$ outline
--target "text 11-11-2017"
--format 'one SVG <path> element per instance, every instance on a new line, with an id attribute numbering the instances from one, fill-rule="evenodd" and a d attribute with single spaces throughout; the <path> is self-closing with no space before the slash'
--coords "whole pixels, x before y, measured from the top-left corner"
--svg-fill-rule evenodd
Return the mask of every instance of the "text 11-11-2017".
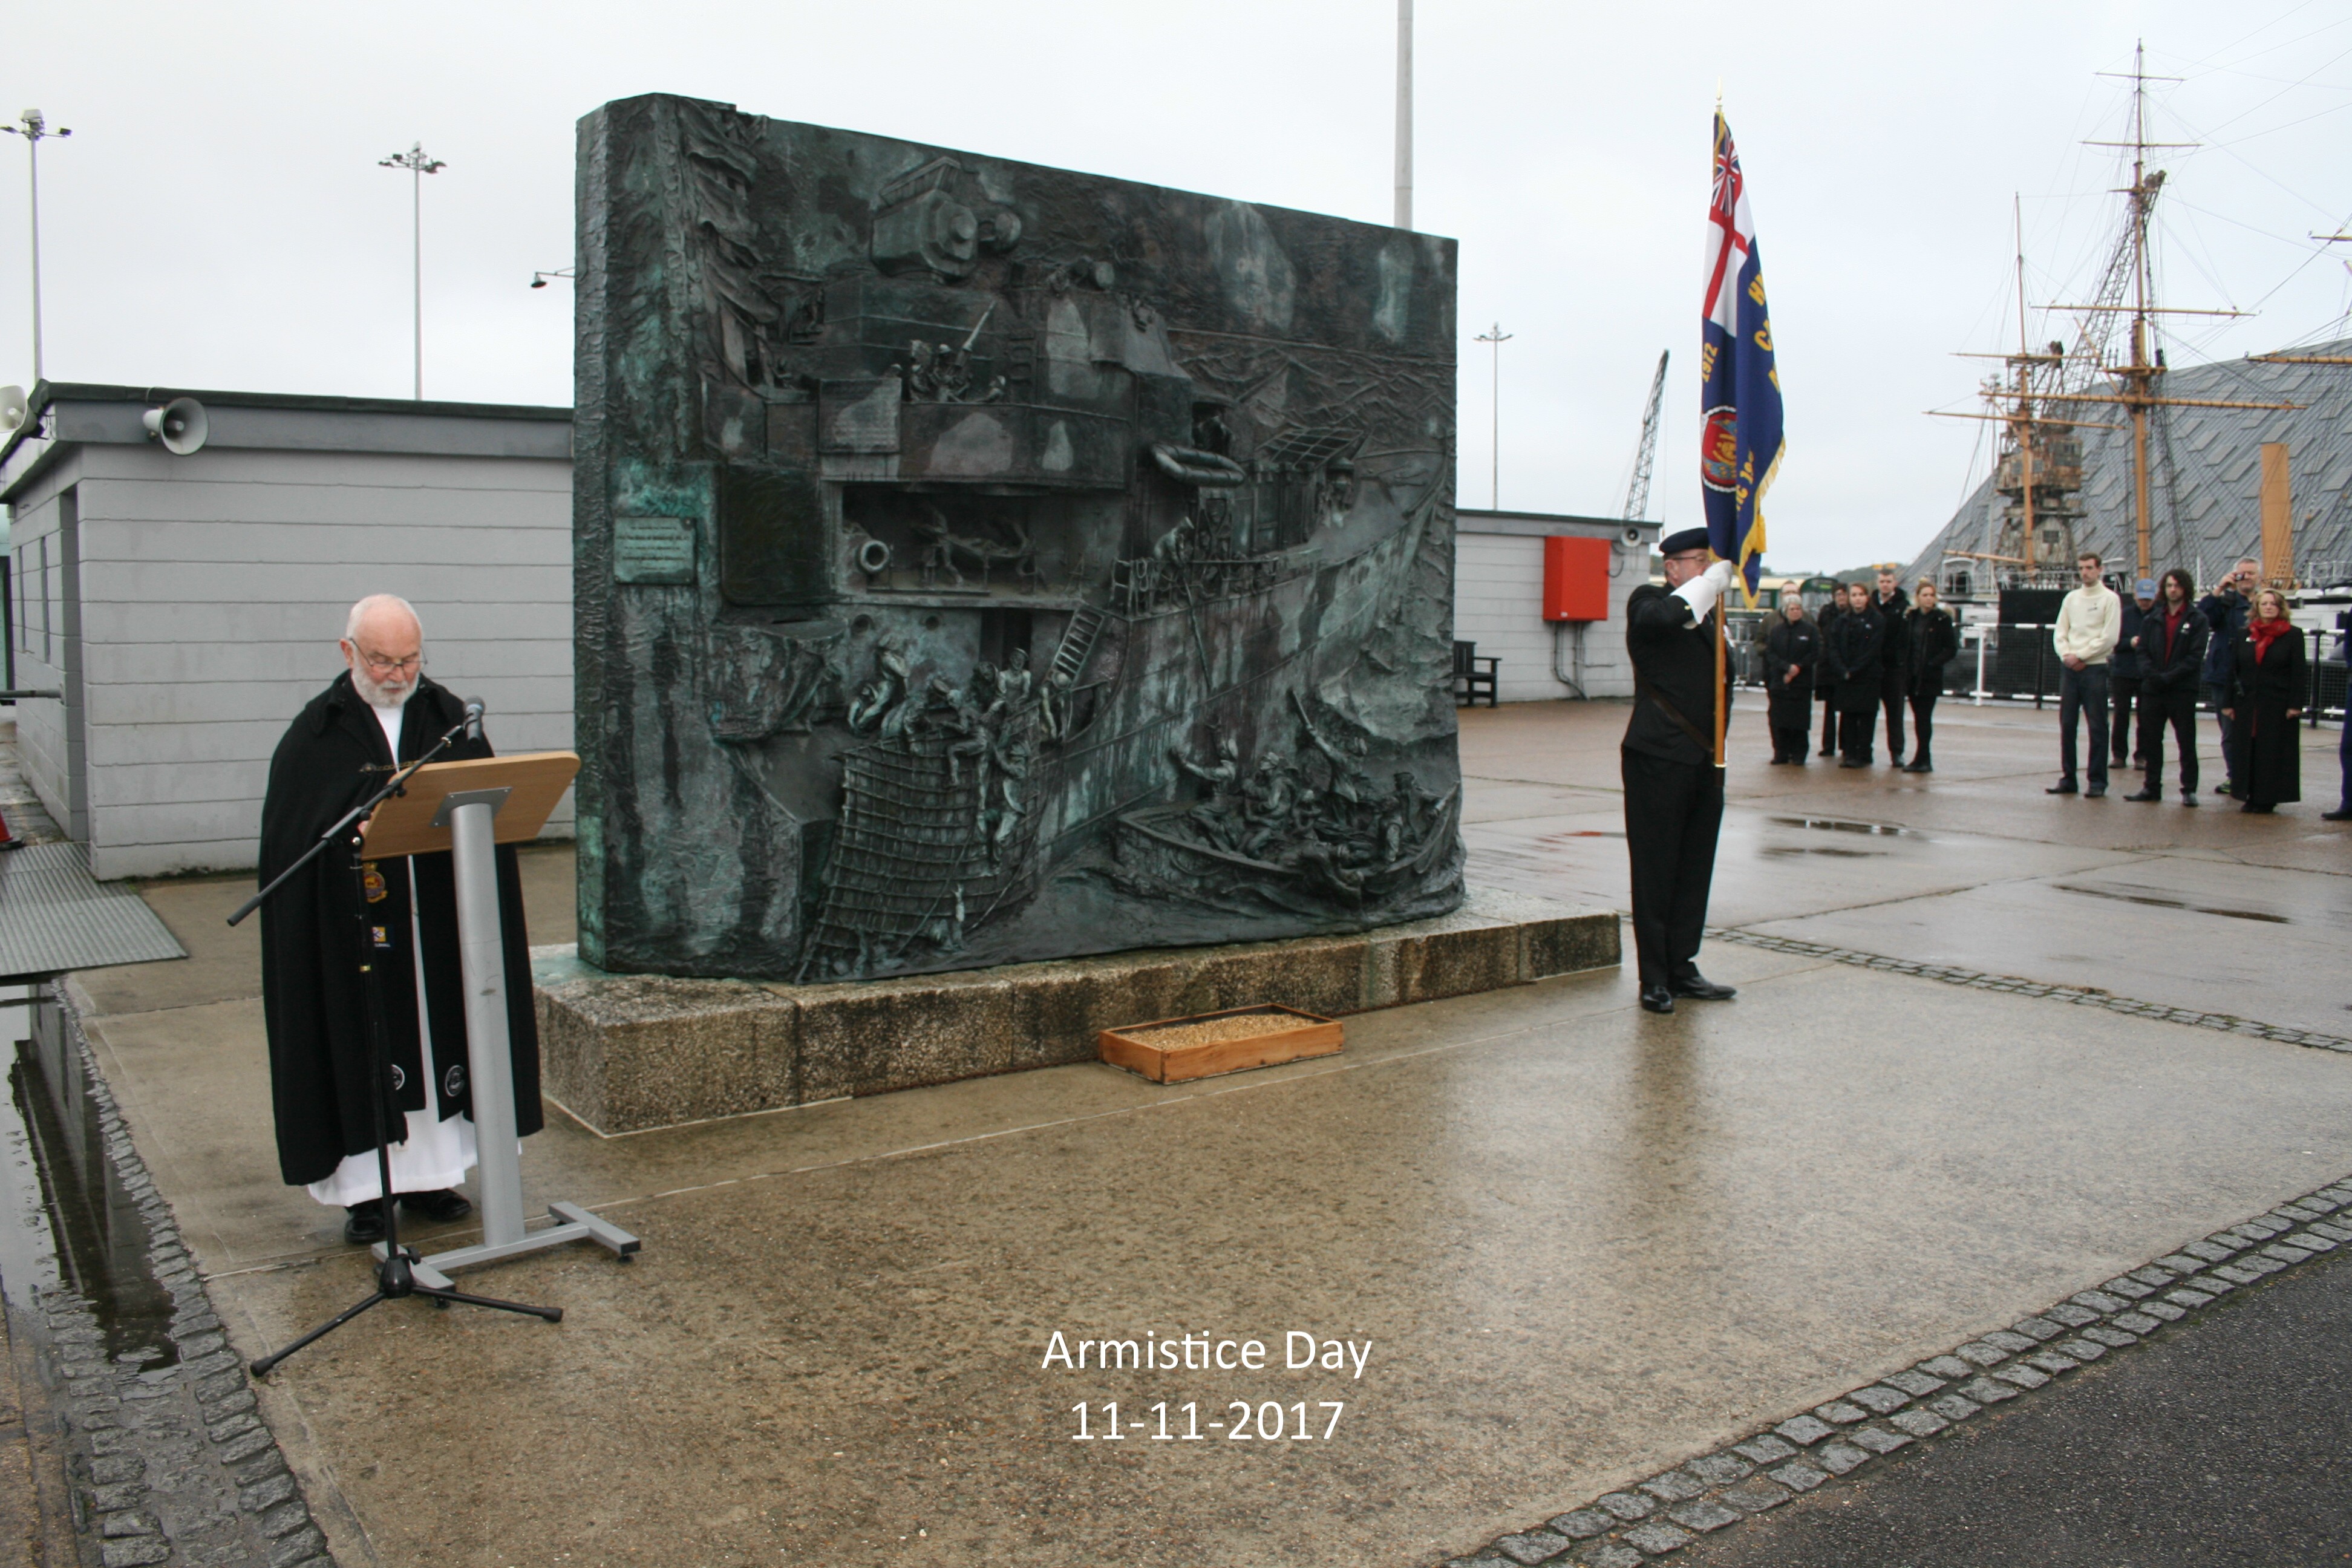
<path id="1" fill-rule="evenodd" d="M 1319 1433 L 1311 1430 L 1308 1402 L 1230 1402 L 1225 1408 L 1233 1420 L 1201 1423 L 1197 1401 L 1172 1406 L 1163 1401 L 1148 1407 L 1152 1419 L 1120 1419 L 1118 1402 L 1080 1403 L 1071 1408 L 1077 1421 L 1072 1441 L 1122 1440 L 1133 1433 L 1144 1433 L 1150 1440 L 1200 1441 L 1217 1432 L 1226 1440 L 1298 1440 L 1332 1439 L 1345 1406 L 1342 1401 L 1318 1401 L 1311 1408 L 1329 1415 L 1315 1418 L 1323 1427 Z"/>

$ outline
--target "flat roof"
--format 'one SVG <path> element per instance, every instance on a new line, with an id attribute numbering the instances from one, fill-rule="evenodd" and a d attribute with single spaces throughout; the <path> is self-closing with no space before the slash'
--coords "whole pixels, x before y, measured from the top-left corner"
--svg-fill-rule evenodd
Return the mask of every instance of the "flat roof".
<path id="1" fill-rule="evenodd" d="M 141 420 L 146 410 L 185 396 L 204 405 L 210 426 L 206 446 L 231 448 L 503 457 L 569 460 L 572 411 L 570 407 L 74 383 L 43 382 L 31 391 L 26 419 L 0 444 L 0 500 L 9 499 L 51 451 L 71 444 L 143 445 L 150 439 Z"/>

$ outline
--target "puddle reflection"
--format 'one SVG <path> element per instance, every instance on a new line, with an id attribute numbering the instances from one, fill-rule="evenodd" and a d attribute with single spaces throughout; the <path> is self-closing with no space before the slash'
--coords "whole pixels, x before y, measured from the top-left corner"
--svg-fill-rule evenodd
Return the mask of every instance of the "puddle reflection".
<path id="1" fill-rule="evenodd" d="M 1827 818 L 1775 816 L 1766 819 L 1775 824 L 1802 828 L 1853 833 L 1874 836 L 1925 837 L 1915 830 L 1894 825 Z"/>
<path id="2" fill-rule="evenodd" d="M 2086 886 L 2053 883 L 2056 890 L 2153 907 L 2169 908 L 2204 914 L 2270 923 L 2295 923 L 2288 917 L 2263 911 L 2191 904 L 2182 900 L 2152 894 L 2138 894 Z"/>
<path id="3" fill-rule="evenodd" d="M 168 1330 L 174 1304 L 148 1265 L 148 1227 L 105 1152 L 105 1137 L 79 1057 L 68 1043 L 59 1009 L 45 997 L 0 1010 L 9 1027 L 9 1097 L 0 1110 L 0 1219 L 9 1235 L 0 1260 L 0 1283 L 13 1306 L 29 1307 L 33 1289 L 62 1286 L 84 1297 L 95 1310 L 109 1359 L 134 1365 L 163 1366 L 177 1360 Z"/>

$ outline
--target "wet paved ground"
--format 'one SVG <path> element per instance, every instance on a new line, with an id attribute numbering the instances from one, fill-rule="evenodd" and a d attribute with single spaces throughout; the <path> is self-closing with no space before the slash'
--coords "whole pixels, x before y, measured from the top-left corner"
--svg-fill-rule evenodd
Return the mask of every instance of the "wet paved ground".
<path id="1" fill-rule="evenodd" d="M 1742 1000 L 1652 1019 L 1615 972 L 1350 1020 L 1347 1057 L 1175 1089 L 1081 1066 L 606 1142 L 559 1122 L 526 1152 L 534 1192 L 607 1208 L 646 1240 L 629 1267 L 582 1249 L 470 1277 L 478 1288 L 565 1306 L 561 1327 L 409 1307 L 378 1311 L 286 1366 L 262 1403 L 347 1563 L 1416 1563 L 1458 1552 L 1928 1355 L 2352 1169 L 2352 1058 L 1718 942 L 1703 960 Z M 2334 1034 L 2352 1032 L 2340 975 L 2352 837 L 2305 805 L 2278 817 L 2044 797 L 2051 724 L 2024 711 L 1948 715 L 1933 778 L 1734 763 L 1717 922 L 2200 1005 Z M 335 1217 L 276 1183 L 250 938 L 217 926 L 242 888 L 194 880 L 149 889 L 190 960 L 82 976 L 95 1047 L 239 1350 L 255 1354 L 365 1292 L 365 1268 L 333 1239 Z M 1613 746 L 1622 708 L 1534 705 L 1465 716 L 1474 876 L 1571 901 L 1622 905 L 1624 877 Z M 1103 1373 L 1040 1366 L 1055 1330 L 1070 1341 L 1194 1335 L 1265 1342 L 1272 1368 Z M 569 940 L 566 857 L 532 859 L 533 941 Z M 1364 1370 L 1280 1370 L 1289 1331 L 1370 1348 Z M 1127 1437 L 1076 1443 L 1078 1403 L 1096 1433 L 1115 1399 Z M 2305 776 L 2332 782 L 2334 731 L 2319 731 Z M 1158 1403 L 1180 1434 L 1191 1403 L 1204 1437 L 1157 1439 Z"/>
<path id="2" fill-rule="evenodd" d="M 2190 1332 L 2076 1373 L 2063 1396 L 1990 1411 L 1935 1445 L 1906 1453 L 1849 1488 L 1828 1488 L 1684 1553 L 1685 1568 L 1975 1568 L 1987 1563 L 2035 1563 L 2050 1568 L 2212 1568 L 2352 1561 L 2352 1489 L 2342 1478 L 2352 1446 L 2352 1403 L 2344 1398 L 2344 1346 L 2352 1341 L 2352 1259 L 2339 1255 L 2226 1300 Z"/>

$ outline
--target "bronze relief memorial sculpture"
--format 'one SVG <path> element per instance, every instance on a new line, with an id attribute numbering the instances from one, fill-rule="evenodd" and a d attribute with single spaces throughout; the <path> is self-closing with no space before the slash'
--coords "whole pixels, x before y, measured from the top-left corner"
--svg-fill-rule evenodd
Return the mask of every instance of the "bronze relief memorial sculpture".
<path id="1" fill-rule="evenodd" d="M 581 124 L 575 589 L 581 957 L 608 970 L 819 982 L 1115 951 L 1352 931 L 1446 912 L 1461 902 L 1460 780 L 1451 688 L 1455 245 L 1428 236 L 748 115 L 719 103 L 654 96 L 610 103 Z"/>

